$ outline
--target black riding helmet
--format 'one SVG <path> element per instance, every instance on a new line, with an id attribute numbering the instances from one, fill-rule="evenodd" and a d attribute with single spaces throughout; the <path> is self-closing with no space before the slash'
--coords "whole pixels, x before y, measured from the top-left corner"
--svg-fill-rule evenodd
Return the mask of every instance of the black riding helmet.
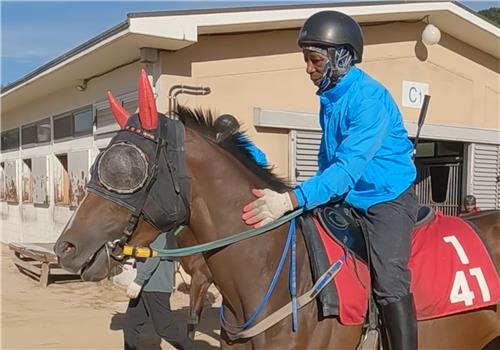
<path id="1" fill-rule="evenodd" d="M 354 19 L 347 15 L 336 11 L 321 11 L 309 17 L 303 25 L 299 33 L 298 44 L 301 47 L 315 46 L 324 48 L 346 46 L 350 48 L 353 52 L 353 63 L 358 63 L 362 61 L 363 47 L 363 35 L 360 26 Z"/>
<path id="2" fill-rule="evenodd" d="M 232 131 L 237 131 L 239 129 L 240 125 L 237 119 L 233 116 L 229 114 L 222 114 L 216 119 L 215 124 L 215 128 L 220 132 L 227 131 L 234 132 Z"/>
<path id="3" fill-rule="evenodd" d="M 475 196 L 471 195 L 467 195 L 464 200 L 464 204 L 473 205 L 477 204 L 476 203 L 476 199 Z"/>
<path id="4" fill-rule="evenodd" d="M 233 116 L 229 114 L 221 114 L 215 121 L 215 128 L 217 131 L 216 139 L 219 140 L 223 139 L 232 134 L 238 131 L 240 127 L 238 120 Z"/>

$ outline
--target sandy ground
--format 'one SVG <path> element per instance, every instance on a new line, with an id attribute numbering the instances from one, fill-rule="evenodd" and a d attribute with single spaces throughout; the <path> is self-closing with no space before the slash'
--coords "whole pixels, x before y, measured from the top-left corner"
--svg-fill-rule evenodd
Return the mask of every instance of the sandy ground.
<path id="1" fill-rule="evenodd" d="M 122 334 L 122 322 L 128 299 L 123 288 L 107 280 L 97 283 L 74 281 L 61 281 L 51 284 L 46 288 L 39 287 L 35 280 L 20 272 L 13 263 L 7 245 L 1 244 L 1 349 L 123 349 Z M 202 318 L 197 332 L 194 349 L 217 349 L 219 344 L 218 337 L 219 331 L 218 314 L 220 298 L 216 289 L 211 285 Z M 181 276 L 177 275 L 175 279 L 182 284 L 177 291 L 172 294 L 171 303 L 175 321 L 180 329 L 185 330 L 185 321 L 187 317 L 187 308 L 189 301 Z M 150 326 L 146 330 L 142 340 L 144 349 L 173 349 L 170 345 L 158 338 Z M 188 281 L 187 276 L 182 276 Z"/>

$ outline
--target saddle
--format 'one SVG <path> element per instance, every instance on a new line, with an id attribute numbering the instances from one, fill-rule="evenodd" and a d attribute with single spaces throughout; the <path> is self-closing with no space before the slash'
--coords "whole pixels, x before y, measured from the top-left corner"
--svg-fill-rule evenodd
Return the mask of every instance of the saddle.
<path id="1" fill-rule="evenodd" d="M 314 280 L 318 278 L 327 270 L 330 264 L 326 251 L 317 229 L 315 221 L 318 220 L 325 232 L 345 250 L 348 255 L 352 255 L 354 259 L 368 266 L 367 234 L 365 224 L 363 220 L 356 210 L 344 203 L 330 203 L 314 210 L 312 214 L 303 215 L 300 219 L 300 223 L 302 227 L 307 248 L 309 252 L 310 263 Z M 323 317 L 339 315 L 339 301 L 336 283 L 330 283 L 319 293 L 319 298 Z M 419 208 L 417 216 L 416 228 L 423 226 L 433 221 L 434 217 L 434 212 L 431 207 L 423 206 Z"/>
<path id="2" fill-rule="evenodd" d="M 329 235 L 349 251 L 353 253 L 364 262 L 367 263 L 368 259 L 367 247 L 365 235 L 363 228 L 364 223 L 358 213 L 351 207 L 343 203 L 335 203 L 333 204 L 328 204 L 314 210 L 314 213 Z"/>

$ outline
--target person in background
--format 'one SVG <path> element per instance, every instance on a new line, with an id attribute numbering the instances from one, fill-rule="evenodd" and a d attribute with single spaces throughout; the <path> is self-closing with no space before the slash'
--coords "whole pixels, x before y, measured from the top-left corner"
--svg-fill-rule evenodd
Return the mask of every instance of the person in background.
<path id="1" fill-rule="evenodd" d="M 319 170 L 316 175 L 301 183 L 293 190 L 281 194 L 270 189 L 253 189 L 252 193 L 258 198 L 243 208 L 242 218 L 246 224 L 260 227 L 277 219 L 295 208 L 313 209 L 329 202 L 342 200 L 357 211 L 366 223 L 373 279 L 373 293 L 381 313 L 386 332 L 389 350 L 417 350 L 417 327 L 415 307 L 410 290 L 411 275 L 408 266 L 412 231 L 416 220 L 418 205 L 413 186 L 416 176 L 416 170 L 412 159 L 413 147 L 403 123 L 402 115 L 389 91 L 381 84 L 354 64 L 362 62 L 363 46 L 363 35 L 359 24 L 348 15 L 335 11 L 321 11 L 308 18 L 299 32 L 298 43 L 302 50 L 307 73 L 316 87 L 320 102 L 319 120 L 323 132 L 318 157 Z"/>
<path id="2" fill-rule="evenodd" d="M 240 125 L 236 118 L 232 115 L 228 114 L 222 114 L 216 119 L 214 124 L 217 131 L 216 140 L 218 142 L 222 142 L 224 139 L 233 134 L 240 131 Z M 239 138 L 244 144 L 246 148 L 250 153 L 259 166 L 266 168 L 269 166 L 265 153 L 261 150 L 244 134 L 240 134 Z"/>
<path id="3" fill-rule="evenodd" d="M 136 277 L 128 286 L 126 293 L 130 300 L 125 314 L 123 330 L 124 336 L 124 350 L 135 350 L 140 349 L 139 339 L 143 327 L 149 319 L 151 319 L 154 329 L 159 336 L 177 349 L 186 349 L 191 344 L 191 340 L 187 337 L 186 331 L 180 332 L 174 322 L 170 306 L 170 297 L 173 290 L 174 282 L 174 266 L 172 261 L 158 258 L 150 258 L 144 261 L 137 261 L 137 273 Z M 162 233 L 151 243 L 150 247 L 158 249 L 166 249 L 167 241 L 166 233 Z"/>
<path id="4" fill-rule="evenodd" d="M 478 212 L 481 210 L 480 209 L 476 204 L 476 200 L 475 196 L 471 195 L 467 195 L 464 199 L 464 210 L 458 215 L 461 216 L 472 213 Z"/>

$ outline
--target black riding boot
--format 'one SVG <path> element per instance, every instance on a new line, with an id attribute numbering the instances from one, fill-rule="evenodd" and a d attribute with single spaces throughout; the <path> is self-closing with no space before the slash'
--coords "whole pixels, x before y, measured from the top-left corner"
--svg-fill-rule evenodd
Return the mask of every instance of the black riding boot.
<path id="1" fill-rule="evenodd" d="M 417 331 L 417 325 L 415 308 L 412 295 L 408 295 L 395 302 L 380 307 L 383 321 L 386 332 L 388 345 L 388 350 L 417 350 L 418 347 L 417 342 L 418 338 Z"/>

